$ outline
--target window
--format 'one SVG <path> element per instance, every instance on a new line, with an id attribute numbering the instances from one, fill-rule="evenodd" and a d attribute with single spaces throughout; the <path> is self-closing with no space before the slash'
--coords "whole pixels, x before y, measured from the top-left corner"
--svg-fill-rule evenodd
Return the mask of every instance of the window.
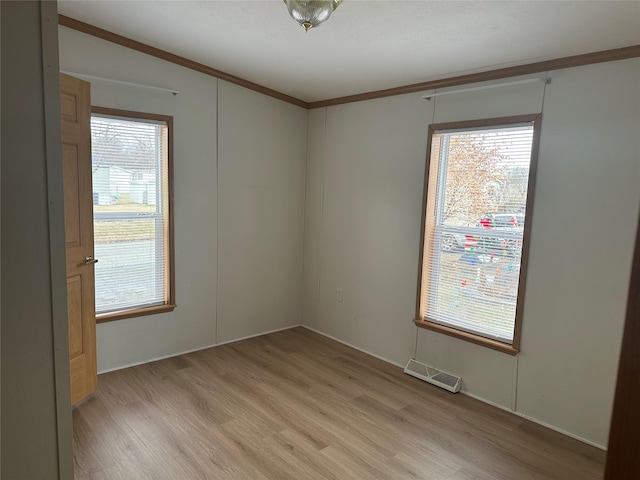
<path id="1" fill-rule="evenodd" d="M 429 130 L 429 142 L 424 196 L 421 262 L 416 321 L 417 325 L 513 354 L 519 350 L 520 320 L 523 300 L 529 228 L 540 117 L 536 115 L 449 124 L 432 125 Z"/>
<path id="2" fill-rule="evenodd" d="M 99 261 L 95 267 L 96 312 L 98 321 L 106 321 L 173 310 L 174 306 L 173 264 L 172 179 L 172 117 L 93 107 L 91 122 L 94 231 L 94 255 Z"/>

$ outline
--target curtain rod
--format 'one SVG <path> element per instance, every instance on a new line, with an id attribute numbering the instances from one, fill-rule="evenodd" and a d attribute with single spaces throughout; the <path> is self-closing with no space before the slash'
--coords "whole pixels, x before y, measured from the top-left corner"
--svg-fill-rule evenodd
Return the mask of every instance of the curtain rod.
<path id="1" fill-rule="evenodd" d="M 179 94 L 180 92 L 176 90 L 172 89 L 148 85 L 136 83 L 120 80 L 97 76 L 90 75 L 74 72 L 65 71 L 61 71 L 61 73 L 77 77 L 88 80 L 95 80 L 107 82 L 122 85 L 155 90 L 170 93 L 174 96 Z"/>
<path id="2" fill-rule="evenodd" d="M 510 86 L 523 84 L 534 83 L 545 80 L 543 77 L 535 77 L 526 79 L 499 83 L 479 86 L 447 91 L 440 92 L 436 92 L 422 96 L 423 99 L 429 100 L 433 97 L 451 94 L 469 92 L 489 89 L 507 86 Z M 550 79 L 547 79 L 546 84 L 550 83 Z"/>

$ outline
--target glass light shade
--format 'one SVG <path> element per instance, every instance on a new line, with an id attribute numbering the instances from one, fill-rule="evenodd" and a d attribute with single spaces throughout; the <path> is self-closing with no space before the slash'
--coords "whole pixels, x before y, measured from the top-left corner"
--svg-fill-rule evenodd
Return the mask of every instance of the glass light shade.
<path id="1" fill-rule="evenodd" d="M 316 27 L 328 19 L 336 8 L 341 4 L 342 0 L 284 0 L 288 8 L 289 13 L 293 19 L 308 31 L 311 28 Z"/>

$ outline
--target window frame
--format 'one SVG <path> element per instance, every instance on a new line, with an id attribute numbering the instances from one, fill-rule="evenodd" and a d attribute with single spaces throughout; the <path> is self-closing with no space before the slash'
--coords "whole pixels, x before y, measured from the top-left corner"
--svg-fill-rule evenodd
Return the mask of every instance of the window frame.
<path id="1" fill-rule="evenodd" d="M 175 294 L 175 259 L 174 236 L 174 197 L 173 174 L 173 116 L 142 112 L 117 109 L 98 106 L 91 106 L 91 114 L 124 119 L 147 120 L 154 122 L 163 122 L 167 129 L 167 182 L 166 189 L 166 200 L 167 218 L 165 234 L 167 256 L 165 256 L 165 303 L 160 305 L 138 307 L 98 314 L 96 312 L 96 323 L 103 323 L 142 316 L 151 315 L 173 311 L 176 307 Z"/>
<path id="2" fill-rule="evenodd" d="M 418 327 L 434 331 L 511 355 L 516 355 L 520 350 L 523 309 L 525 297 L 528 260 L 536 181 L 542 114 L 533 114 L 434 124 L 429 125 L 428 133 L 422 203 L 422 214 L 420 232 L 420 246 L 414 323 Z M 428 226 L 426 219 L 430 188 L 437 188 L 437 178 L 432 179 L 430 168 L 432 154 L 433 136 L 442 131 L 450 131 L 489 128 L 503 126 L 507 127 L 527 123 L 533 124 L 533 134 L 529 174 L 521 260 L 514 324 L 513 340 L 511 344 L 423 319 L 421 307 L 423 271 L 425 256 L 425 239 Z"/>

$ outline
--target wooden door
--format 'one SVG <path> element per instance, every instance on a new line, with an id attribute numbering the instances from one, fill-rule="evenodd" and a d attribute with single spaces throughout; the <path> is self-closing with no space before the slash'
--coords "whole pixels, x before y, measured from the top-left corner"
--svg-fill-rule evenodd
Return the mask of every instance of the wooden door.
<path id="1" fill-rule="evenodd" d="M 71 385 L 71 398 L 73 405 L 94 391 L 97 385 L 94 267 L 93 209 L 90 122 L 90 83 L 61 74 L 61 102 L 65 224 L 68 304 L 69 338 Z"/>

